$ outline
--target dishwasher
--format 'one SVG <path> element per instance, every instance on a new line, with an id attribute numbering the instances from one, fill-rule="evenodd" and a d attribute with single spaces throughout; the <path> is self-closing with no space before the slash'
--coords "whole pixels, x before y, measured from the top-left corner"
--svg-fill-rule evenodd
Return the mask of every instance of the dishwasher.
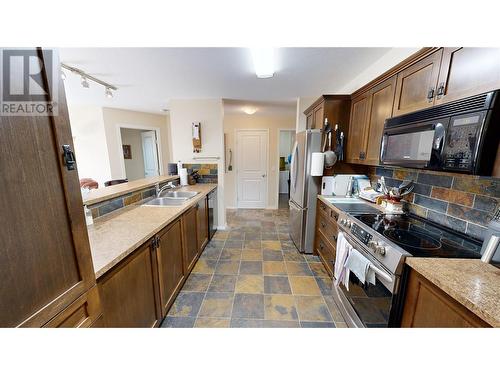
<path id="1" fill-rule="evenodd" d="M 211 240 L 216 232 L 217 231 L 218 221 L 218 212 L 217 189 L 214 190 L 208 194 L 208 209 L 209 231 L 209 240 Z"/>

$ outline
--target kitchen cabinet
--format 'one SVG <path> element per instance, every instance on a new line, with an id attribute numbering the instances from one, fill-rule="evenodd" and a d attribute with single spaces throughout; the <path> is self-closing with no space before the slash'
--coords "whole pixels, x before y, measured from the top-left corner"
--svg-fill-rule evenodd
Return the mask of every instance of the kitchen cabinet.
<path id="1" fill-rule="evenodd" d="M 351 115 L 348 135 L 347 140 L 346 161 L 352 163 L 362 163 L 366 156 L 365 145 L 366 134 L 368 127 L 371 98 L 369 91 L 359 97 L 352 100 L 351 109 Z"/>
<path id="2" fill-rule="evenodd" d="M 158 286 L 156 248 L 154 241 L 150 241 L 131 254 L 115 268 L 98 280 L 98 286 L 103 312 L 103 323 L 105 327 L 137 327 L 144 328 L 157 326 L 162 318 Z"/>
<path id="3" fill-rule="evenodd" d="M 181 219 L 184 245 L 183 247 L 184 257 L 184 273 L 187 275 L 191 270 L 198 259 L 199 251 L 197 236 L 197 207 L 193 206 L 187 211 L 183 214 Z"/>
<path id="4" fill-rule="evenodd" d="M 392 114 L 394 98 L 396 86 L 396 75 L 379 84 L 370 91 L 370 106 L 368 118 L 369 118 L 367 131 L 365 131 L 366 136 L 365 143 L 365 155 L 364 164 L 373 165 L 379 165 L 380 151 L 381 142 L 385 121 L 386 119 L 391 117 Z"/>
<path id="5" fill-rule="evenodd" d="M 436 94 L 438 77 L 443 53 L 443 49 L 440 49 L 411 65 L 397 74 L 397 78 L 396 91 L 393 109 L 393 116 L 398 116 L 407 113 L 431 107 L 434 105 Z"/>
<path id="6" fill-rule="evenodd" d="M 196 214 L 197 216 L 197 230 L 198 248 L 198 252 L 200 255 L 208 242 L 208 200 L 206 196 L 204 199 L 199 202 L 198 201 Z"/>
<path id="7" fill-rule="evenodd" d="M 185 278 L 183 263 L 182 232 L 181 220 L 180 218 L 159 233 L 157 237 L 157 243 L 156 256 L 158 267 L 158 272 L 160 296 L 162 311 L 162 315 L 164 316 L 173 302 L 177 294 L 180 289 Z"/>
<path id="8" fill-rule="evenodd" d="M 90 290 L 95 284 L 95 279 L 79 184 L 78 166 L 66 164 L 63 154 L 63 144 L 70 150 L 74 149 L 63 84 L 58 75 L 49 75 L 44 66 L 51 66 L 58 72 L 59 61 L 57 52 L 34 48 L 22 51 L 36 57 L 29 62 L 38 65 L 31 70 L 40 72 L 40 92 L 45 92 L 43 100 L 35 100 L 49 102 L 52 96 L 57 103 L 58 114 L 51 116 L 0 116 L 0 236 L 2 243 L 0 249 L 0 273 L 2 277 L 0 292 L 0 327 L 40 327 L 48 324 L 57 325 L 76 324 L 88 314 L 87 324 L 95 316 L 88 311 L 100 309 L 98 298 L 92 298 L 92 306 L 86 311 L 81 311 L 80 317 L 66 322 L 62 315 L 71 315 L 68 309 L 76 300 L 82 306 L 89 302 L 92 294 Z M 11 69 L 10 82 L 26 80 L 22 70 Z M 47 82 L 53 82 L 58 89 L 57 95 Z"/>
<path id="9" fill-rule="evenodd" d="M 336 253 L 336 245 L 338 234 L 338 228 L 337 223 L 338 213 L 319 199 L 317 200 L 316 227 L 314 251 L 320 258 L 330 276 L 333 276 L 333 272 Z"/>
<path id="10" fill-rule="evenodd" d="M 440 104 L 498 89 L 500 88 L 500 48 L 464 48 L 444 48 L 436 96 L 436 104 Z"/>
<path id="11" fill-rule="evenodd" d="M 306 125 L 307 129 L 322 129 L 326 118 L 334 130 L 335 125 L 338 124 L 339 128 L 339 132 L 343 132 L 346 137 L 349 129 L 350 103 L 350 95 L 323 95 L 304 111 L 306 118 Z M 334 133 L 332 133 L 332 137 L 334 137 Z M 335 145 L 331 145 L 333 148 Z"/>
<path id="12" fill-rule="evenodd" d="M 444 292 L 417 272 L 412 269 L 409 272 L 408 284 L 404 304 L 401 326 L 407 328 L 411 327 L 422 328 L 457 328 L 480 327 L 488 327 L 489 325 Z"/>

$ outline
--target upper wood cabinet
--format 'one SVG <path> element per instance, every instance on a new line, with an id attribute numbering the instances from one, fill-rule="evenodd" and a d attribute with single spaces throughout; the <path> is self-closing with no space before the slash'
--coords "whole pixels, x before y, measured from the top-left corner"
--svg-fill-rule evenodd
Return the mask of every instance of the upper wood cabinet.
<path id="1" fill-rule="evenodd" d="M 167 312 L 182 284 L 185 276 L 183 264 L 182 237 L 182 232 L 181 221 L 179 219 L 162 231 L 158 236 L 158 246 L 156 253 L 158 268 L 160 297 L 162 310 L 162 316 L 166 315 Z"/>
<path id="2" fill-rule="evenodd" d="M 195 205 L 191 208 L 182 215 L 181 223 L 182 223 L 183 240 L 184 246 L 183 245 L 184 259 L 184 272 L 186 275 L 190 272 L 194 265 L 197 259 L 199 254 L 199 250 L 197 236 L 197 208 Z"/>
<path id="3" fill-rule="evenodd" d="M 365 144 L 365 138 L 368 128 L 369 117 L 371 97 L 369 93 L 365 93 L 359 97 L 352 100 L 351 109 L 351 116 L 349 130 L 347 139 L 346 162 L 359 163 L 363 161 L 366 157 Z"/>
<path id="4" fill-rule="evenodd" d="M 436 98 L 436 104 L 440 104 L 475 95 L 494 90 L 500 88 L 500 48 L 444 48 L 443 55 L 439 77 Z"/>
<path id="5" fill-rule="evenodd" d="M 406 113 L 432 107 L 436 96 L 437 84 L 443 51 L 444 50 L 440 49 L 430 55 L 411 65 L 397 74 L 397 80 L 396 91 L 393 109 L 393 116 L 398 116 Z"/>
<path id="6" fill-rule="evenodd" d="M 158 288 L 157 265 L 155 253 L 155 247 L 150 241 L 137 250 L 115 268 L 98 280 L 98 285 L 103 312 L 103 323 L 105 327 L 136 327 L 145 328 L 158 326 L 162 316 Z"/>
<path id="7" fill-rule="evenodd" d="M 365 164 L 374 165 L 379 165 L 381 140 L 386 119 L 391 117 L 393 108 L 396 83 L 396 76 L 390 78 L 373 88 L 370 92 L 371 99 L 370 104 L 370 110 L 367 136 L 365 142 L 366 155 Z"/>
<path id="8" fill-rule="evenodd" d="M 347 134 L 349 123 L 350 95 L 323 95 L 304 111 L 306 118 L 306 125 L 308 129 L 323 129 L 325 119 L 328 119 L 328 121 L 333 128 L 337 123 L 340 130 Z"/>
<path id="9" fill-rule="evenodd" d="M 198 201 L 197 208 L 197 234 L 199 254 L 201 254 L 204 248 L 208 242 L 208 202 L 207 198 L 205 198 L 199 202 Z"/>
<path id="10" fill-rule="evenodd" d="M 30 64 L 39 64 L 33 70 L 40 69 L 40 82 L 48 103 L 51 97 L 57 104 L 58 116 L 0 116 L 0 213 L 0 236 L 2 243 L 0 250 L 0 273 L 2 277 L 0 291 L 0 327 L 41 327 L 49 322 L 96 284 L 90 250 L 77 169 L 68 170 L 63 159 L 63 144 L 74 150 L 63 85 L 58 74 L 51 76 L 58 88 L 57 97 L 47 84 L 50 80 L 44 66 L 60 66 L 56 51 L 45 51 L 41 49 L 26 51 L 36 58 L 30 59 Z M 25 80 L 22 70 L 11 69 L 11 82 Z"/>

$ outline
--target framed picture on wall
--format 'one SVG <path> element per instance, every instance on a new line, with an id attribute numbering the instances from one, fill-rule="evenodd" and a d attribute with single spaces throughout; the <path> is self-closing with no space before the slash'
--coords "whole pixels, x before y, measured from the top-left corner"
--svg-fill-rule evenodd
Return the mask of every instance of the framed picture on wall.
<path id="1" fill-rule="evenodd" d="M 132 159 L 131 149 L 131 145 L 122 145 L 123 151 L 123 155 L 124 159 Z"/>

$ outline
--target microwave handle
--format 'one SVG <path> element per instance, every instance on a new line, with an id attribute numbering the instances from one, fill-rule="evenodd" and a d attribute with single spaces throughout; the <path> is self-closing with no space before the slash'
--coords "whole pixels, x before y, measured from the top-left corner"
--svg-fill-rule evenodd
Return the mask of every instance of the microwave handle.
<path id="1" fill-rule="evenodd" d="M 438 154 L 441 155 L 444 149 L 445 140 L 446 136 L 446 130 L 445 126 L 441 123 L 437 123 L 435 126 L 435 133 L 432 148 L 433 150 L 437 151 Z"/>
<path id="2" fill-rule="evenodd" d="M 387 138 L 388 138 L 387 134 L 383 134 L 381 141 L 380 154 L 380 162 L 384 162 L 386 150 L 386 146 Z"/>

